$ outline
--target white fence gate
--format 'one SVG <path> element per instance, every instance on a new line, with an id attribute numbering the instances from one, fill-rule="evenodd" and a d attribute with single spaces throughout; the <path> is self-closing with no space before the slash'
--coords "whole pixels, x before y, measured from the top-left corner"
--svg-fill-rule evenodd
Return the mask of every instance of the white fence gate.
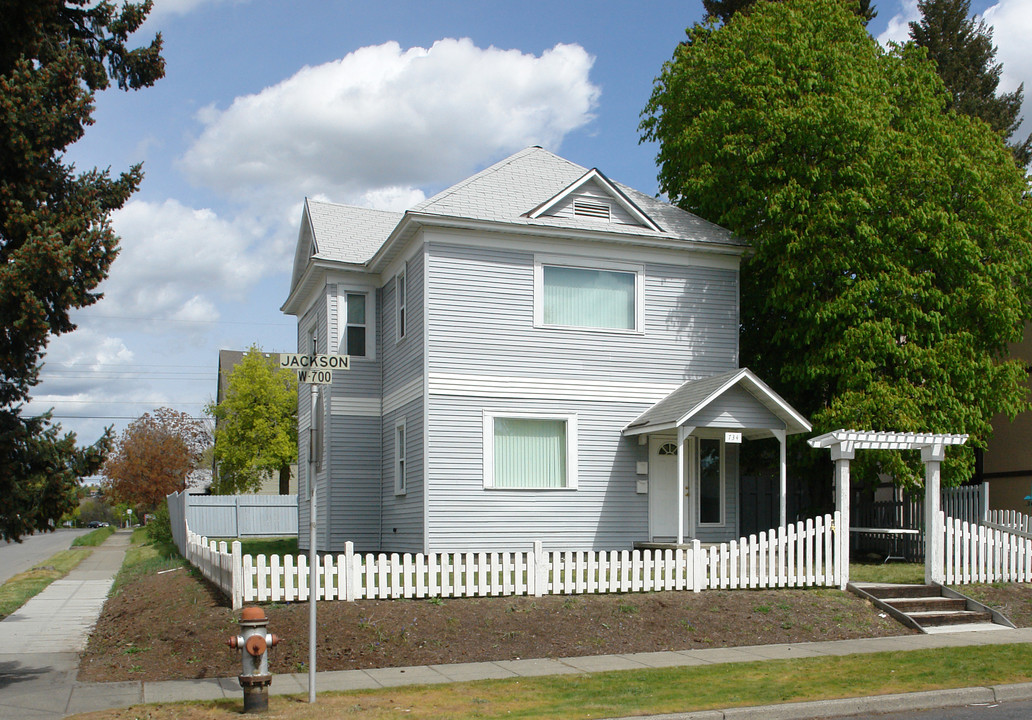
<path id="1" fill-rule="evenodd" d="M 584 551 L 545 551 L 539 541 L 529 551 L 396 554 L 356 554 L 350 542 L 344 554 L 323 556 L 317 569 L 319 599 L 327 600 L 575 594 L 719 589 L 838 586 L 843 566 L 835 536 L 838 518 L 836 513 L 735 541 L 703 548 L 697 540 L 688 548 L 662 550 Z M 236 609 L 244 602 L 306 601 L 311 596 L 307 556 L 241 555 L 239 542 L 217 544 L 188 530 L 186 557 L 231 598 Z"/>

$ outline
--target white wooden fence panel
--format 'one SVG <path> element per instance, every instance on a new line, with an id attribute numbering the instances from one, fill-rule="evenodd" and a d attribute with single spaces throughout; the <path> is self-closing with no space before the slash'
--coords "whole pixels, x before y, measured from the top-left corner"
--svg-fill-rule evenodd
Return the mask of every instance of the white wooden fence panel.
<path id="1" fill-rule="evenodd" d="M 317 587 L 310 588 L 306 556 L 240 556 L 239 544 L 216 543 L 187 530 L 186 558 L 233 599 L 234 609 L 244 602 L 306 601 L 311 597 L 328 600 L 569 594 L 687 590 L 825 586 L 837 586 L 842 566 L 833 536 L 838 523 L 838 514 L 705 548 L 695 539 L 690 548 L 622 551 L 543 551 L 538 541 L 530 552 L 398 554 L 356 554 L 349 542 L 343 555 L 324 555 L 317 567 Z M 958 539 L 948 542 L 946 568 L 951 577 L 974 569 L 974 577 L 1029 577 L 1032 564 L 1032 538 L 993 536 L 997 531 L 982 527 L 982 537 L 963 524 L 950 523 L 946 526 Z"/>

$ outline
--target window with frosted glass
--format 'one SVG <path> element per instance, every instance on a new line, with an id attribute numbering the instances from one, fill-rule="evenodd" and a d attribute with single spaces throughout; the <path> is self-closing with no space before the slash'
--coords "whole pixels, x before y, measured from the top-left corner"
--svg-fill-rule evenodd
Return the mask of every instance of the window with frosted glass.
<path id="1" fill-rule="evenodd" d="M 346 351 L 349 356 L 365 357 L 366 353 L 366 331 L 367 327 L 366 316 L 366 295 L 349 293 L 346 297 L 346 328 L 345 333 Z"/>
<path id="2" fill-rule="evenodd" d="M 634 330 L 636 326 L 635 291 L 636 274 L 632 272 L 588 269 L 545 265 L 543 269 L 543 324 L 571 327 Z"/>
<path id="3" fill-rule="evenodd" d="M 496 418 L 493 424 L 493 488 L 563 488 L 567 486 L 567 425 L 566 420 L 525 418 Z"/>
<path id="4" fill-rule="evenodd" d="M 700 439 L 699 444 L 699 522 L 705 524 L 722 524 L 720 441 L 712 439 Z"/>
<path id="5" fill-rule="evenodd" d="M 405 494 L 407 490 L 406 461 L 406 448 L 405 425 L 403 423 L 396 425 L 395 432 L 395 494 Z"/>

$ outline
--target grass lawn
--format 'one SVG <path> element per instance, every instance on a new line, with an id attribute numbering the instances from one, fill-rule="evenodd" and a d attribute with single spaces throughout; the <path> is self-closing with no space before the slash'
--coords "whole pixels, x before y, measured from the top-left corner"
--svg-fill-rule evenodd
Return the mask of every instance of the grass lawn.
<path id="1" fill-rule="evenodd" d="M 100 545 L 112 535 L 117 530 L 112 526 L 106 526 L 94 530 L 84 535 L 75 538 L 71 544 L 74 547 L 95 547 Z"/>
<path id="2" fill-rule="evenodd" d="M 465 718 L 577 719 L 694 711 L 722 708 L 1022 682 L 1032 676 L 1032 652 L 1024 644 L 981 647 L 961 647 L 949 649 L 950 663 L 944 663 L 942 649 L 662 669 L 513 679 L 322 694 L 315 705 L 308 705 L 307 696 L 273 697 L 270 701 L 270 714 L 282 720 L 306 720 L 344 716 L 358 720 L 403 717 L 416 719 Z M 216 701 L 147 706 L 143 716 L 153 720 L 225 720 L 239 717 L 242 700 Z M 80 719 L 128 720 L 141 717 L 141 707 L 75 716 Z"/>
<path id="3" fill-rule="evenodd" d="M 93 552 L 92 547 L 74 547 L 57 553 L 30 570 L 12 577 L 0 587 L 0 620 L 8 616 L 38 594 L 54 581 L 63 577 Z"/>
<path id="4" fill-rule="evenodd" d="M 165 546 L 151 542 L 144 527 L 133 530 L 131 541 L 121 568 L 115 579 L 112 589 L 112 593 L 116 592 L 131 579 L 137 576 L 182 567 L 187 565 L 185 561 L 174 546 Z"/>
<path id="5" fill-rule="evenodd" d="M 865 582 L 907 584 L 924 584 L 925 574 L 925 567 L 923 563 L 899 563 L 895 562 L 883 563 L 850 563 L 850 582 Z"/>

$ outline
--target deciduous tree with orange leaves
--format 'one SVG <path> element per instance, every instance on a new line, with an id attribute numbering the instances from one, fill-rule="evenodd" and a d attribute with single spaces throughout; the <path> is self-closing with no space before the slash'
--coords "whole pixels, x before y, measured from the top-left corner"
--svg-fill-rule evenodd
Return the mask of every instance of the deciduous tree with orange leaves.
<path id="1" fill-rule="evenodd" d="M 211 442 L 210 434 L 204 424 L 184 413 L 168 408 L 160 408 L 152 414 L 146 413 L 128 425 L 118 440 L 115 449 L 104 465 L 105 489 L 115 501 L 129 504 L 144 512 L 150 511 L 165 501 L 167 495 L 184 489 L 187 476 L 196 466 L 202 454 Z"/>

